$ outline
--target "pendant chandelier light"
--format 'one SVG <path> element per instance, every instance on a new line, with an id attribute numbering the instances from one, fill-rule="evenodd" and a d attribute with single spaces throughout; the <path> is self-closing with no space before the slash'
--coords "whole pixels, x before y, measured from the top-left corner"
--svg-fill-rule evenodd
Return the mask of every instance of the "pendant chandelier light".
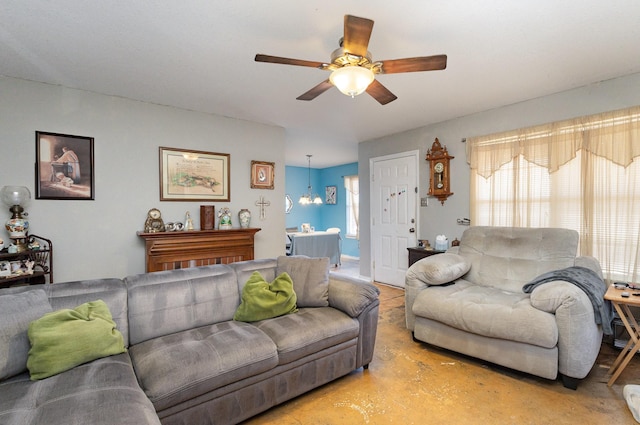
<path id="1" fill-rule="evenodd" d="M 323 202 L 319 195 L 312 196 L 311 175 L 310 160 L 312 155 L 307 154 L 308 162 L 308 191 L 299 198 L 299 204 L 303 205 L 314 204 L 318 205 L 323 203 Z"/>

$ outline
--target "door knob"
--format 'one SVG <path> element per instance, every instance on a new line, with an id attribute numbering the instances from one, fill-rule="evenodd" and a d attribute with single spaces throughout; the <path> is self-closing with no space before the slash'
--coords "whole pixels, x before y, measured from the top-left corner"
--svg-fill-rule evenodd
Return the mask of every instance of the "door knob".
<path id="1" fill-rule="evenodd" d="M 415 233 L 415 228 L 410 228 L 409 231 L 411 233 Z"/>

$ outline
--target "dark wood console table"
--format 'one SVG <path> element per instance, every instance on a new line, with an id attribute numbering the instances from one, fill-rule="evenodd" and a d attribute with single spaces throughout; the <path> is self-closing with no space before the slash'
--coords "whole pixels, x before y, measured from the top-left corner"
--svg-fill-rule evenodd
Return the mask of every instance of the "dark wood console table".
<path id="1" fill-rule="evenodd" d="M 408 253 L 408 265 L 410 266 L 417 261 L 423 258 L 433 255 L 443 253 L 446 251 L 442 250 L 436 250 L 434 249 L 428 250 L 422 247 L 407 247 Z"/>
<path id="2" fill-rule="evenodd" d="M 216 264 L 226 264 L 241 261 L 254 259 L 254 236 L 261 228 L 238 228 L 226 230 L 208 230 L 161 232 L 153 233 L 137 232 L 137 235 L 145 240 L 146 247 L 145 252 L 145 263 L 147 272 L 194 267 Z"/>

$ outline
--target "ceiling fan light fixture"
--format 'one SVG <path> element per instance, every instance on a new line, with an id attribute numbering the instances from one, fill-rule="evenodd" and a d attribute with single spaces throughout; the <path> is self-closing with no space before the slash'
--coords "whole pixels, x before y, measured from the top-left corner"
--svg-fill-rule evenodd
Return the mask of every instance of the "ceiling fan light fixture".
<path id="1" fill-rule="evenodd" d="M 330 81 L 335 86 L 344 94 L 348 96 L 354 97 L 364 92 L 374 79 L 374 73 L 366 67 L 350 65 L 352 66 L 344 66 L 333 71 L 330 77 Z"/>

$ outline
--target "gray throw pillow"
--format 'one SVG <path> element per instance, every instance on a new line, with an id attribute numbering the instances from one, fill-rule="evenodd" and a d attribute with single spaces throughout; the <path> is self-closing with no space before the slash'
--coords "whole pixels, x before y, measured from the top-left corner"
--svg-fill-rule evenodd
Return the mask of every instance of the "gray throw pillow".
<path id="1" fill-rule="evenodd" d="M 429 256 L 415 262 L 407 271 L 407 275 L 415 278 L 429 285 L 440 285 L 451 282 L 461 277 L 470 270 L 471 264 L 466 258 L 456 254 L 450 253 L 443 253 Z"/>
<path id="2" fill-rule="evenodd" d="M 30 347 L 27 331 L 31 322 L 52 311 L 48 298 L 44 290 L 38 289 L 16 294 L 0 295 L 0 351 L 0 380 L 19 374 L 27 370 L 27 360 Z"/>
<path id="3" fill-rule="evenodd" d="M 277 276 L 285 272 L 289 274 L 293 282 L 293 287 L 297 297 L 297 307 L 323 307 L 329 305 L 328 299 L 329 277 L 329 257 L 316 258 L 312 258 L 304 256 L 280 256 L 277 260 Z"/>

